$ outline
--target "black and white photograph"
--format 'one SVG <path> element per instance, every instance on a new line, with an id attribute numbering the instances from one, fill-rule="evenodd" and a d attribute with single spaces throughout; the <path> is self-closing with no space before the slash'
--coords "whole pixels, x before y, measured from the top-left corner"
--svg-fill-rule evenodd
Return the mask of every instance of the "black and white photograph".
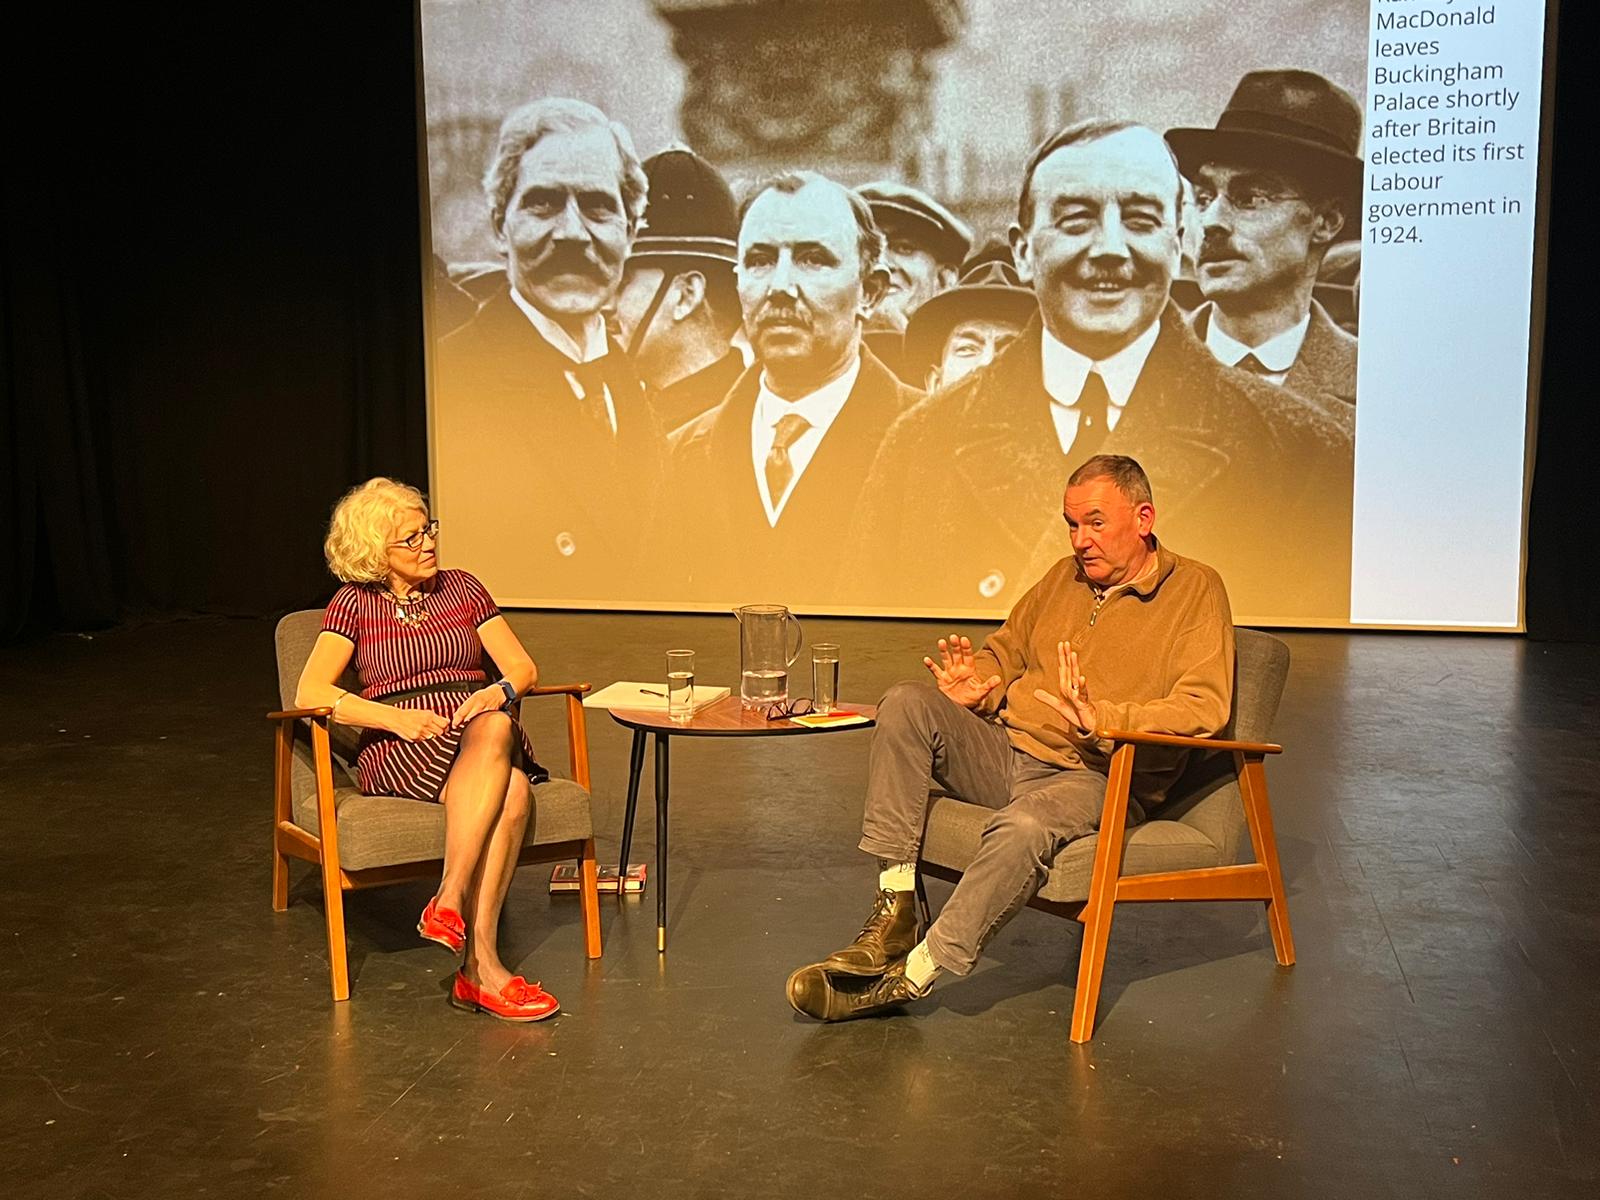
<path id="1" fill-rule="evenodd" d="M 1367 4 L 981 0 L 905 3 L 512 2 L 421 4 L 432 279 L 429 333 L 435 502 L 502 593 L 526 604 L 707 608 L 771 598 L 806 612 L 998 615 L 1071 547 L 1060 507 L 1063 480 L 1094 454 L 1128 454 L 1146 467 L 1167 544 L 1222 571 L 1238 613 L 1296 625 L 1349 620 Z"/>

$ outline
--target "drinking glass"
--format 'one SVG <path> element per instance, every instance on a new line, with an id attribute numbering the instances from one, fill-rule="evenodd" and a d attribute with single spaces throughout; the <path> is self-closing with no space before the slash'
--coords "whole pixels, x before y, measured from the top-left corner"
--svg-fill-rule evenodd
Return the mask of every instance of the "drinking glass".
<path id="1" fill-rule="evenodd" d="M 820 643 L 812 645 L 813 698 L 815 711 L 821 714 L 828 714 L 834 710 L 837 702 L 840 664 L 839 645 L 834 643 Z"/>
<path id="2" fill-rule="evenodd" d="M 695 674 L 695 651 L 686 649 L 667 651 L 667 710 L 669 718 L 674 721 L 686 722 L 693 716 L 693 694 Z"/>

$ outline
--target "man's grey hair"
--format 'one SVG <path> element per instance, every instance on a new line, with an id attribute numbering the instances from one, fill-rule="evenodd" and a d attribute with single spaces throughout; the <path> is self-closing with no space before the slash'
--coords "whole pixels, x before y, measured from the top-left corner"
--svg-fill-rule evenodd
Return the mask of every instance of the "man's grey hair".
<path id="1" fill-rule="evenodd" d="M 648 194 L 648 179 L 628 129 L 584 101 L 548 96 L 523 105 L 510 112 L 501 123 L 493 158 L 482 182 L 491 208 L 491 226 L 497 234 L 502 233 L 522 157 L 545 136 L 554 132 L 577 133 L 595 129 L 608 130 L 617 149 L 621 167 L 618 186 L 628 224 L 634 229 L 643 215 Z"/>
<path id="2" fill-rule="evenodd" d="M 857 245 L 860 262 L 860 277 L 864 285 L 875 271 L 883 270 L 881 259 L 886 245 L 885 236 L 878 227 L 867 202 L 854 191 L 818 172 L 807 170 L 791 170 L 771 177 L 761 182 L 746 197 L 738 210 L 741 227 L 750 207 L 764 192 L 773 191 L 793 195 L 809 184 L 820 183 L 839 189 L 849 203 L 857 229 Z"/>
<path id="3" fill-rule="evenodd" d="M 1153 495 L 1150 483 L 1142 466 L 1130 456 L 1102 454 L 1091 457 L 1073 471 L 1067 482 L 1069 488 L 1088 481 L 1102 479 L 1110 481 L 1129 502 L 1135 506 L 1146 503 L 1153 503 Z"/>
<path id="4" fill-rule="evenodd" d="M 1034 215 L 1034 200 L 1031 189 L 1036 170 L 1043 161 L 1056 151 L 1068 146 L 1097 141 L 1121 132 L 1147 127 L 1132 121 L 1094 118 L 1069 125 L 1042 141 L 1033 152 L 1026 165 L 1018 202 L 1018 224 L 1025 232 L 1031 227 Z M 1164 139 L 1160 139 L 1168 154 L 1179 182 L 1175 198 L 1174 223 L 1181 221 L 1183 209 L 1182 175 L 1175 155 Z"/>

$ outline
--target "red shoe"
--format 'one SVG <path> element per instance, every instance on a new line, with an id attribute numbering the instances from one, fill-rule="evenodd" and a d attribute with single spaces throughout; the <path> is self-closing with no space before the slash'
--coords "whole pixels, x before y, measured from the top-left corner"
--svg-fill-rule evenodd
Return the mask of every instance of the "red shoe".
<path id="1" fill-rule="evenodd" d="M 422 914 L 417 926 L 418 933 L 425 939 L 437 943 L 459 956 L 464 951 L 466 933 L 464 919 L 456 910 L 437 907 L 437 896 L 429 901 Z"/>
<path id="2" fill-rule="evenodd" d="M 483 1012 L 504 1020 L 522 1022 L 537 1021 L 556 1014 L 560 1007 L 557 999 L 543 990 L 538 982 L 530 984 L 521 976 L 513 976 L 497 995 L 468 981 L 461 972 L 457 972 L 452 983 L 451 1004 L 466 1011 Z"/>

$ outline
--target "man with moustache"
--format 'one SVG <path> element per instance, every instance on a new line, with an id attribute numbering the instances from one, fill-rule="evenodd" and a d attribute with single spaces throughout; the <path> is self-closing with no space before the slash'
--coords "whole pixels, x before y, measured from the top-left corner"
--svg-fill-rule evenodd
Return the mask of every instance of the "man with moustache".
<path id="1" fill-rule="evenodd" d="M 1254 71 L 1243 77 L 1214 129 L 1178 128 L 1165 134 L 1185 176 L 1192 181 L 1202 234 L 1195 278 L 1205 301 L 1191 317 L 1192 328 L 1219 361 L 1248 370 L 1271 383 L 1333 406 L 1356 403 L 1357 340 L 1338 326 L 1312 295 L 1329 249 L 1357 236 L 1364 161 L 1358 155 L 1363 112 L 1353 98 L 1321 76 L 1304 70 Z"/>
<path id="2" fill-rule="evenodd" d="M 643 162 L 649 185 L 648 205 L 627 259 L 615 307 L 618 333 L 644 384 L 661 427 L 669 431 L 718 402 L 746 367 L 745 359 L 730 343 L 741 323 L 735 271 L 738 207 L 726 182 L 711 164 L 684 146 L 677 145 Z"/>
<path id="3" fill-rule="evenodd" d="M 1168 497 L 1164 520 L 1167 542 L 1219 569 L 1241 611 L 1280 619 L 1341 620 L 1348 615 L 1352 422 L 1326 416 L 1318 406 L 1213 359 L 1168 300 L 1179 260 L 1180 176 L 1161 135 L 1128 122 L 1096 121 L 1069 126 L 1045 141 L 1028 160 L 1010 239 L 1018 270 L 1037 295 L 1041 314 L 991 366 L 921 403 L 896 424 L 880 453 L 852 535 L 848 600 L 868 609 L 988 613 L 1007 605 L 1068 550 L 1056 503 L 1059 480 L 1095 453 L 1137 457 L 1158 492 Z"/>
<path id="4" fill-rule="evenodd" d="M 875 223 L 886 237 L 883 261 L 889 276 L 884 294 L 868 318 L 865 334 L 866 345 L 906 382 L 919 387 L 923 381 L 904 363 L 901 340 L 913 315 L 927 302 L 955 285 L 964 259 L 972 247 L 973 235 L 968 225 L 935 198 L 915 187 L 890 180 L 861 185 L 854 190 L 867 202 Z"/>
<path id="5" fill-rule="evenodd" d="M 921 395 L 903 384 L 861 344 L 862 325 L 883 291 L 882 236 L 862 198 L 822 175 L 803 171 L 781 175 L 759 188 L 744 205 L 739 229 L 737 277 L 745 331 L 756 359 L 720 403 L 671 435 L 671 515 L 686 543 L 682 556 L 689 573 L 687 599 L 733 601 L 759 594 L 792 605 L 830 602 L 838 543 L 880 442 L 892 421 Z"/>
<path id="6" fill-rule="evenodd" d="M 647 180 L 627 131 L 587 103 L 548 97 L 516 109 L 505 118 L 484 183 L 493 231 L 507 258 L 506 282 L 488 297 L 472 320 L 437 345 L 434 394 L 434 492 L 456 556 L 484 565 L 497 593 L 519 603 L 610 598 L 633 583 L 644 541 L 637 513 L 653 505 L 663 466 L 663 441 L 630 362 L 607 336 L 603 312 L 612 303 L 646 198 Z"/>

